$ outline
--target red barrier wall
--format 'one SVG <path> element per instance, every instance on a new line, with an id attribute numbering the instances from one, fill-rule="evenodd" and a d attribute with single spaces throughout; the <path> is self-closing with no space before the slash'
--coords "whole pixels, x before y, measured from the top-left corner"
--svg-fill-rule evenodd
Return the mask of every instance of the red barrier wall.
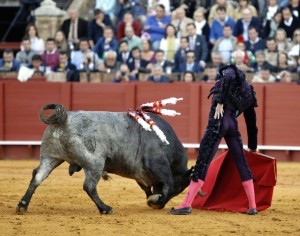
<path id="1" fill-rule="evenodd" d="M 34 82 L 21 83 L 15 82 L 0 82 L 0 140 L 41 140 L 45 125 L 39 121 L 39 111 L 42 106 L 48 103 L 61 103 L 69 110 L 92 110 L 125 111 L 129 108 L 135 109 L 141 104 L 170 97 L 181 97 L 185 99 L 174 106 L 167 107 L 182 113 L 180 117 L 165 117 L 170 123 L 182 142 L 189 143 L 199 143 L 200 139 L 204 133 L 207 122 L 209 109 L 211 101 L 206 98 L 212 85 L 203 83 L 179 83 L 165 84 L 141 83 L 118 84 L 102 83 L 97 84 L 81 83 L 47 83 L 38 81 Z M 260 145 L 275 145 L 300 146 L 300 128 L 298 124 L 300 115 L 300 86 L 292 84 L 254 84 L 259 106 L 257 110 L 257 123 L 259 130 L 258 141 Z M 32 146 L 0 146 L 0 158 L 37 158 L 39 154 L 39 147 Z M 266 154 L 276 154 L 280 160 L 300 160 L 299 152 L 278 152 L 270 151 Z M 245 124 L 242 116 L 238 119 L 244 143 L 247 143 Z"/>

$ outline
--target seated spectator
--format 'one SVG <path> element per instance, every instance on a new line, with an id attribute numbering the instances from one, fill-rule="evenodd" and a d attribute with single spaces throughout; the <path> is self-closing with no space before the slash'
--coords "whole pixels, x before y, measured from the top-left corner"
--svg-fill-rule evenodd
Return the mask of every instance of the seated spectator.
<path id="1" fill-rule="evenodd" d="M 266 59 L 264 51 L 260 50 L 259 50 L 255 52 L 256 61 L 251 67 L 253 68 L 253 72 L 258 73 L 256 72 L 260 72 L 262 68 L 267 68 L 272 72 L 276 72 L 276 67 L 272 66 Z"/>
<path id="2" fill-rule="evenodd" d="M 151 48 L 151 41 L 147 39 L 142 39 L 142 43 L 141 58 L 142 59 L 148 63 L 151 63 L 155 61 L 155 53 Z"/>
<path id="3" fill-rule="evenodd" d="M 196 80 L 194 73 L 189 71 L 186 71 L 183 76 L 183 77 L 182 81 L 185 82 L 195 82 Z"/>
<path id="4" fill-rule="evenodd" d="M 216 41 L 212 50 L 213 52 L 218 51 L 221 55 L 222 59 L 222 63 L 227 64 L 230 62 L 230 56 L 232 52 L 236 47 L 237 42 L 237 38 L 232 35 L 233 32 L 231 26 L 226 24 L 225 23 L 223 30 L 223 36 L 221 37 Z"/>
<path id="5" fill-rule="evenodd" d="M 38 31 L 35 25 L 33 24 L 28 24 L 25 30 L 25 37 L 28 37 L 30 39 L 31 45 L 31 49 L 35 51 L 40 54 L 42 54 L 44 52 L 45 48 L 45 44 L 43 39 L 39 37 Z"/>
<path id="6" fill-rule="evenodd" d="M 266 60 L 267 61 L 273 66 L 277 66 L 277 62 L 278 54 L 277 46 L 274 38 L 268 38 L 266 44 L 266 49 L 264 50 L 265 54 Z"/>
<path id="7" fill-rule="evenodd" d="M 187 27 L 188 24 L 193 23 L 193 20 L 190 18 L 186 17 L 186 13 L 185 10 L 181 7 L 180 7 L 175 10 L 176 18 L 177 19 L 172 20 L 172 25 L 174 25 L 177 30 L 178 37 L 184 36 L 188 36 Z"/>
<path id="8" fill-rule="evenodd" d="M 53 38 L 48 38 L 46 41 L 46 51 L 42 54 L 42 58 L 43 62 L 46 66 L 46 67 L 50 67 L 51 71 L 53 71 L 55 66 L 59 64 L 59 53 L 56 48 L 55 41 L 55 39 Z"/>
<path id="9" fill-rule="evenodd" d="M 275 82 L 276 78 L 271 74 L 269 69 L 267 68 L 262 68 L 260 72 L 259 71 L 258 75 L 255 75 L 252 80 L 253 83 L 271 83 Z"/>
<path id="10" fill-rule="evenodd" d="M 292 40 L 293 34 L 294 31 L 298 28 L 300 28 L 300 20 L 294 16 L 293 15 L 290 8 L 289 7 L 285 7 L 282 9 L 282 13 L 283 19 L 279 26 L 279 28 L 281 28 L 285 30 L 287 38 L 291 40 Z"/>
<path id="11" fill-rule="evenodd" d="M 55 66 L 54 71 L 57 72 L 65 72 L 66 74 L 66 81 L 71 82 L 79 82 L 79 74 L 77 70 L 75 65 L 70 62 L 69 61 L 68 55 L 66 51 L 60 51 L 59 56 L 59 64 Z"/>
<path id="12" fill-rule="evenodd" d="M 281 71 L 276 77 L 276 82 L 285 83 L 289 83 L 293 82 L 293 78 L 291 73 L 289 71 L 283 70 L 285 71 Z"/>
<path id="13" fill-rule="evenodd" d="M 254 55 L 256 51 L 261 50 L 265 50 L 266 46 L 265 40 L 259 37 L 259 35 L 256 28 L 254 27 L 249 27 L 248 30 L 249 40 L 245 42 L 246 48 L 246 50 L 250 50 Z"/>
<path id="14" fill-rule="evenodd" d="M 128 42 L 126 40 L 122 40 L 121 42 L 120 40 L 119 47 L 119 51 L 117 55 L 117 61 L 121 63 L 124 63 L 128 65 L 129 63 L 133 61 L 133 60 L 130 50 L 129 52 Z"/>
<path id="15" fill-rule="evenodd" d="M 42 59 L 41 55 L 37 54 L 33 55 L 31 64 L 27 66 L 29 67 L 28 68 L 34 69 L 34 75 L 37 76 L 43 76 L 46 72 L 46 68 L 42 61 Z"/>
<path id="16" fill-rule="evenodd" d="M 187 26 L 188 35 L 189 43 L 189 50 L 193 50 L 195 53 L 196 57 L 195 59 L 197 63 L 200 63 L 200 66 L 204 68 L 206 64 L 206 62 L 208 55 L 208 45 L 204 36 L 196 34 L 196 27 L 194 23 L 189 23 Z"/>
<path id="17" fill-rule="evenodd" d="M 186 52 L 189 51 L 189 47 L 188 38 L 186 37 L 181 37 L 180 40 L 180 46 L 178 50 L 176 52 L 174 58 L 174 63 L 173 72 L 178 72 L 179 70 L 180 64 L 183 64 L 186 60 Z"/>
<path id="18" fill-rule="evenodd" d="M 254 54 L 251 51 L 247 50 L 244 42 L 239 42 L 239 40 L 236 46 L 235 51 L 231 54 L 231 58 L 230 60 L 232 64 L 235 64 L 235 55 L 234 55 L 236 51 L 243 51 L 244 53 L 244 57 L 242 63 L 248 66 L 249 66 L 255 63 L 256 62 Z"/>
<path id="19" fill-rule="evenodd" d="M 169 83 L 170 81 L 168 77 L 163 74 L 163 72 L 162 67 L 158 64 L 154 64 L 152 67 L 151 73 L 150 77 L 148 77 L 147 81 L 151 82 L 160 83 Z"/>
<path id="20" fill-rule="evenodd" d="M 290 2 L 288 6 L 290 8 L 293 15 L 295 17 L 298 19 L 300 19 L 300 1 L 298 0 L 290 0 Z"/>
<path id="21" fill-rule="evenodd" d="M 266 0 L 267 7 L 266 5 L 265 14 L 265 20 L 267 21 L 271 21 L 273 17 L 274 17 L 277 12 L 280 12 L 280 7 L 278 3 L 278 0 L 268 0 L 267 2 Z"/>
<path id="22" fill-rule="evenodd" d="M 129 63 L 129 67 L 131 74 L 138 78 L 139 73 L 149 73 L 148 69 L 147 71 L 147 66 L 149 63 L 141 58 L 141 52 L 139 48 L 138 47 L 134 47 L 131 51 L 131 52 L 133 59 L 134 60 Z"/>
<path id="23" fill-rule="evenodd" d="M 134 81 L 138 81 L 137 78 L 130 74 L 130 72 L 128 66 L 126 64 L 122 64 L 121 63 L 120 68 L 116 73 L 116 77 L 113 80 L 114 83 L 129 82 Z"/>
<path id="24" fill-rule="evenodd" d="M 96 0 L 95 10 L 96 9 L 102 9 L 102 11 L 109 15 L 110 19 L 114 21 L 115 15 L 116 4 L 117 4 L 116 0 Z"/>
<path id="25" fill-rule="evenodd" d="M 172 73 L 172 69 L 173 65 L 170 61 L 166 60 L 165 59 L 165 55 L 163 50 L 156 50 L 155 55 L 155 62 L 154 64 L 159 64 L 162 68 L 164 73 L 170 74 Z M 150 64 L 148 66 L 150 65 L 151 66 L 146 68 L 151 68 L 153 64 Z"/>
<path id="26" fill-rule="evenodd" d="M 117 51 L 118 49 L 118 41 L 115 39 L 113 29 L 110 27 L 105 27 L 103 37 L 98 39 L 93 49 L 94 52 L 98 54 L 98 57 L 102 59 L 105 52 L 108 51 Z"/>
<path id="27" fill-rule="evenodd" d="M 218 39 L 223 36 L 223 31 L 224 25 L 229 25 L 233 30 L 235 27 L 235 23 L 234 19 L 227 16 L 226 12 L 226 8 L 222 6 L 219 6 L 217 9 L 217 13 L 216 17 L 213 21 L 210 30 L 210 34 L 209 41 L 213 46 L 215 42 Z"/>
<path id="28" fill-rule="evenodd" d="M 233 35 L 236 37 L 242 37 L 244 41 L 248 41 L 249 40 L 248 31 L 249 28 L 252 27 L 256 28 L 260 38 L 262 35 L 262 25 L 260 21 L 257 17 L 252 16 L 250 9 L 246 8 L 242 10 L 243 18 L 239 19 L 236 23 L 236 24 Z"/>
<path id="29" fill-rule="evenodd" d="M 221 54 L 217 51 L 213 51 L 211 54 L 211 66 L 217 70 L 218 72 L 219 70 L 220 69 L 226 65 L 224 63 L 223 65 L 222 58 Z"/>
<path id="30" fill-rule="evenodd" d="M 237 50 L 232 53 L 232 64 L 234 64 L 240 69 L 245 72 L 252 72 L 255 70 L 249 66 L 248 65 L 244 63 L 244 59 L 246 54 L 244 51 L 240 50 Z"/>
<path id="31" fill-rule="evenodd" d="M 55 33 L 55 37 L 54 37 L 57 50 L 60 51 L 64 51 L 68 52 L 70 51 L 68 43 L 65 37 L 63 32 L 60 30 L 59 30 Z"/>
<path id="32" fill-rule="evenodd" d="M 267 20 L 265 25 L 264 32 L 264 37 L 267 38 L 271 38 L 275 37 L 276 31 L 277 31 L 282 20 L 282 15 L 281 11 L 279 11 L 275 13 L 274 17 L 269 20 Z"/>
<path id="33" fill-rule="evenodd" d="M 278 59 L 278 64 L 276 68 L 278 69 L 276 71 L 277 73 L 285 70 L 292 72 L 296 72 L 296 70 L 295 66 L 294 61 L 293 61 L 289 58 L 287 53 L 285 52 L 279 52 Z"/>
<path id="34" fill-rule="evenodd" d="M 124 14 L 123 21 L 118 24 L 117 31 L 117 40 L 119 41 L 123 38 L 125 37 L 125 27 L 128 26 L 132 26 L 132 27 L 134 30 L 134 34 L 138 36 L 141 36 L 141 33 L 142 27 L 140 23 L 138 21 L 134 20 L 132 13 L 128 12 L 127 12 Z"/>
<path id="35" fill-rule="evenodd" d="M 164 7 L 165 11 L 165 12 L 168 16 L 170 13 L 170 0 L 147 0 L 147 12 L 148 16 L 151 16 L 156 14 L 156 9 L 157 5 L 162 5 Z"/>
<path id="36" fill-rule="evenodd" d="M 159 46 L 159 44 L 161 40 L 164 36 L 165 30 L 166 25 L 170 23 L 171 20 L 170 17 L 165 14 L 165 7 L 160 4 L 156 6 L 156 15 L 154 16 L 149 16 L 144 24 L 144 32 L 148 33 L 150 37 L 153 44 L 153 49 L 156 50 Z"/>
<path id="37" fill-rule="evenodd" d="M 235 8 L 234 13 L 234 20 L 237 21 L 243 17 L 242 11 L 244 10 L 242 9 L 248 8 L 251 12 L 252 16 L 258 17 L 256 16 L 258 16 L 257 11 L 253 5 L 252 6 L 249 0 L 238 0 L 238 6 Z M 274 0 L 276 1 L 278 0 Z"/>
<path id="38" fill-rule="evenodd" d="M 196 27 L 196 34 L 198 35 L 202 35 L 206 37 L 206 41 L 209 42 L 210 28 L 210 27 L 206 19 L 205 18 L 205 9 L 201 7 L 202 8 L 198 8 L 194 13 L 194 17 L 193 15 L 194 21 L 194 23 Z"/>
<path id="39" fill-rule="evenodd" d="M 97 70 L 99 62 L 99 59 L 97 53 L 94 53 L 89 47 L 89 40 L 86 38 L 81 38 L 79 42 L 79 50 L 71 52 L 71 63 L 75 65 L 77 70 L 82 71 L 93 71 Z"/>
<path id="40" fill-rule="evenodd" d="M 276 31 L 275 38 L 275 39 L 278 51 L 281 52 L 281 51 L 285 52 L 289 52 L 292 46 L 292 44 L 290 40 L 287 37 L 285 30 L 281 28 L 280 28 Z"/>
<path id="41" fill-rule="evenodd" d="M 88 22 L 85 20 L 79 17 L 78 12 L 76 9 L 69 9 L 68 12 L 69 18 L 63 21 L 63 22 L 60 29 L 62 30 L 65 36 L 65 37 L 68 41 L 75 49 L 79 43 L 79 39 L 88 37 Z M 72 46 L 70 50 L 73 50 Z"/>
<path id="42" fill-rule="evenodd" d="M 164 51 L 164 56 L 165 54 L 167 60 L 171 62 L 174 62 L 174 58 L 175 54 L 178 49 L 180 45 L 180 42 L 178 38 L 176 38 L 176 31 L 175 27 L 171 24 L 168 24 L 166 27 L 165 32 L 165 37 L 161 40 L 159 48 Z"/>
<path id="43" fill-rule="evenodd" d="M 12 50 L 5 50 L 3 53 L 3 58 L 0 59 L 0 68 L 2 71 L 13 72 L 18 72 L 20 68 L 21 65 L 19 61 L 15 59 L 14 58 L 14 54 Z"/>
<path id="44" fill-rule="evenodd" d="M 219 79 L 218 72 L 214 66 L 210 65 L 209 65 L 205 68 L 204 73 L 204 75 L 202 79 L 202 81 L 204 81 L 208 83 L 214 83 Z"/>
<path id="45" fill-rule="evenodd" d="M 214 4 L 211 8 L 209 12 L 208 21 L 211 26 L 213 21 L 213 20 L 217 18 L 217 8 L 221 6 L 221 7 L 225 7 L 227 15 L 232 18 L 234 18 L 234 8 L 229 1 L 225 0 L 216 0 L 216 4 Z"/>
<path id="46" fill-rule="evenodd" d="M 177 72 L 184 72 L 189 71 L 195 73 L 203 72 L 204 71 L 203 67 L 200 66 L 199 63 L 197 63 L 194 51 L 187 51 L 186 54 L 186 61 L 183 63 L 179 65 L 179 71 Z"/>
<path id="47" fill-rule="evenodd" d="M 142 39 L 134 34 L 134 30 L 133 30 L 132 26 L 126 26 L 125 29 L 125 37 L 121 40 L 126 40 L 128 42 L 128 46 L 130 51 L 133 49 L 131 48 L 138 47 L 140 50 L 141 48 L 141 43 Z"/>
<path id="48" fill-rule="evenodd" d="M 30 40 L 28 37 L 24 37 L 26 38 L 23 38 L 21 45 L 22 50 L 17 53 L 16 55 L 16 59 L 22 64 L 26 66 L 30 64 L 31 64 L 32 56 L 37 53 L 31 49 L 31 45 Z"/>
<path id="49" fill-rule="evenodd" d="M 288 53 L 289 56 L 292 57 L 299 57 L 300 55 L 300 28 L 296 30 L 295 29 L 293 36 L 293 42 L 292 46 L 293 45 L 291 49 Z"/>
<path id="50" fill-rule="evenodd" d="M 94 19 L 88 22 L 88 37 L 91 48 L 93 48 L 95 44 L 98 40 L 99 38 L 103 37 L 103 34 L 105 27 L 111 27 L 113 26 L 110 18 L 103 10 L 99 9 L 94 9 Z"/>
<path id="51" fill-rule="evenodd" d="M 100 72 L 105 73 L 114 73 L 119 69 L 120 65 L 120 64 L 117 60 L 117 53 L 114 51 L 106 51 L 104 55 L 104 59 L 103 63 L 100 63 L 98 68 Z"/>

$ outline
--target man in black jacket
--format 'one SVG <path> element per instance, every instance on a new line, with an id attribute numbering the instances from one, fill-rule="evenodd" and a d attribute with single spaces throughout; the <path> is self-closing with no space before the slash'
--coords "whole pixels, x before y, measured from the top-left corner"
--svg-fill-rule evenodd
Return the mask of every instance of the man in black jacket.
<path id="1" fill-rule="evenodd" d="M 59 58 L 59 63 L 54 69 L 55 72 L 65 72 L 66 74 L 66 81 L 71 82 L 79 82 L 79 74 L 77 70 L 75 65 L 70 62 L 66 51 L 60 51 Z"/>

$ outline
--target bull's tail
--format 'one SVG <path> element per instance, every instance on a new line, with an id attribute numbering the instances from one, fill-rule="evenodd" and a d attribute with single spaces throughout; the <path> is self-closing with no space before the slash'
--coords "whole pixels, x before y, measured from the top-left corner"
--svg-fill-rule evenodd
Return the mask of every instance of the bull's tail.
<path id="1" fill-rule="evenodd" d="M 40 120 L 46 124 L 56 124 L 61 125 L 65 124 L 67 117 L 67 112 L 63 106 L 59 104 L 48 104 L 44 106 L 43 106 L 40 111 Z M 45 111 L 51 109 L 55 111 L 50 115 L 49 116 L 45 115 Z"/>

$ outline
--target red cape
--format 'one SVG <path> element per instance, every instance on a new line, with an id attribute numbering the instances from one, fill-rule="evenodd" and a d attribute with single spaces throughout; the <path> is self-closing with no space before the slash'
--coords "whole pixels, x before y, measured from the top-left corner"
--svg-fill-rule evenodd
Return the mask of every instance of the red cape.
<path id="1" fill-rule="evenodd" d="M 248 209 L 248 202 L 247 197 L 241 182 L 239 174 L 229 151 L 227 151 L 213 160 L 209 168 L 205 182 L 202 188 L 202 191 L 208 194 L 204 197 L 196 196 L 192 205 L 193 208 L 223 211 L 246 212 Z M 276 184 L 277 174 L 276 159 L 272 157 L 257 153 L 250 152 L 245 150 L 245 154 L 247 159 L 248 164 L 253 174 L 254 179 L 255 196 L 258 211 L 261 211 L 271 206 L 273 193 L 273 189 Z"/>

